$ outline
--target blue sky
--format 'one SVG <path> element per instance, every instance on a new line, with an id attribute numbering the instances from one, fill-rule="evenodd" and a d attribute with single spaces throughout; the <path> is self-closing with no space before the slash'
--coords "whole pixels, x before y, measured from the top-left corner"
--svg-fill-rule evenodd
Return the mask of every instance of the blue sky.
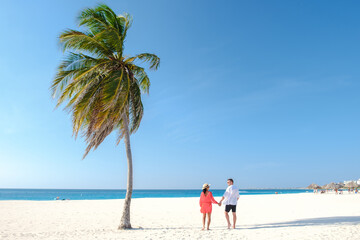
<path id="1" fill-rule="evenodd" d="M 134 187 L 140 189 L 162 188 L 169 189 L 200 188 L 204 182 L 210 182 L 214 188 L 226 188 L 226 178 L 232 177 L 240 188 L 302 187 L 314 182 L 319 184 L 359 178 L 360 159 L 360 67 L 360 18 L 358 1 L 143 1 L 103 1 L 118 13 L 129 12 L 135 20 L 128 34 L 125 51 L 129 55 L 145 52 L 156 53 L 161 59 L 160 69 L 156 72 L 149 71 L 152 84 L 149 95 L 143 97 L 145 113 L 140 129 L 131 138 L 134 162 Z M 81 138 L 75 140 L 72 136 L 71 117 L 60 108 L 54 111 L 55 103 L 50 97 L 49 85 L 63 56 L 57 41 L 58 34 L 67 28 L 77 28 L 76 16 L 83 8 L 95 6 L 99 1 L 17 1 L 3 0 L 0 18 L 1 37 L 0 42 L 0 188 L 125 188 L 127 167 L 124 145 L 115 146 L 115 136 L 109 136 L 97 150 L 90 153 L 85 160 L 81 159 L 86 146 Z"/>

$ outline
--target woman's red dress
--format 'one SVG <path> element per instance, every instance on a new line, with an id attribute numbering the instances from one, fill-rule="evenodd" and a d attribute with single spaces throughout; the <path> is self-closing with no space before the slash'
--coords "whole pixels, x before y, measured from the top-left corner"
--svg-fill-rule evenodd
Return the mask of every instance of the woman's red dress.
<path id="1" fill-rule="evenodd" d="M 199 203 L 201 208 L 200 211 L 202 213 L 211 213 L 212 211 L 212 203 L 218 204 L 218 203 L 214 198 L 211 192 L 209 191 L 206 196 L 203 191 L 201 194 Z"/>

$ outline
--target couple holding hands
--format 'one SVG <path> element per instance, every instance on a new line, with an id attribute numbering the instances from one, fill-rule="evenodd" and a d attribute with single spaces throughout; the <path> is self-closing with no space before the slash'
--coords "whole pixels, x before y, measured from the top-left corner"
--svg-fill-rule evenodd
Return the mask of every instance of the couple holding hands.
<path id="1" fill-rule="evenodd" d="M 229 230 L 231 226 L 229 218 L 229 213 L 231 209 L 233 216 L 233 229 L 235 229 L 236 219 L 236 205 L 239 198 L 239 189 L 232 184 L 234 183 L 233 179 L 228 179 L 227 182 L 228 186 L 220 202 L 217 202 L 214 198 L 211 192 L 209 191 L 210 185 L 206 183 L 203 186 L 202 190 L 203 190 L 201 194 L 199 203 L 201 208 L 200 212 L 203 214 L 202 223 L 203 221 L 203 226 L 202 230 L 206 229 L 205 228 L 205 223 L 206 215 L 208 216 L 207 229 L 208 231 L 210 224 L 211 220 L 212 204 L 217 204 L 221 207 L 223 200 L 225 207 L 225 215 L 228 225 Z"/>

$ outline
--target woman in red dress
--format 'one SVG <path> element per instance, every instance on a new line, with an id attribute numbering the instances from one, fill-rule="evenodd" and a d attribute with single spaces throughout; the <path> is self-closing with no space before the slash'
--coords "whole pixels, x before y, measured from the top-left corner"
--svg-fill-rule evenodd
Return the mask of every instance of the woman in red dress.
<path id="1" fill-rule="evenodd" d="M 211 220 L 212 206 L 213 203 L 216 204 L 220 205 L 214 198 L 212 194 L 209 190 L 210 186 L 209 184 L 205 183 L 202 188 L 203 192 L 201 194 L 199 203 L 201 208 L 200 211 L 203 215 L 202 222 L 203 222 L 203 226 L 202 230 L 206 229 L 205 228 L 205 223 L 206 215 L 208 216 L 207 229 L 208 231 L 209 229 L 210 224 Z"/>

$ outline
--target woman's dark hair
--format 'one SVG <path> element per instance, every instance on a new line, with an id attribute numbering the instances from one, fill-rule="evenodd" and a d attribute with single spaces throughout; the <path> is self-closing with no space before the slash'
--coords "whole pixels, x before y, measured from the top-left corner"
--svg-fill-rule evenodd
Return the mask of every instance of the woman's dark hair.
<path id="1" fill-rule="evenodd" d="M 202 190 L 204 194 L 206 193 L 208 189 L 206 188 Z"/>

